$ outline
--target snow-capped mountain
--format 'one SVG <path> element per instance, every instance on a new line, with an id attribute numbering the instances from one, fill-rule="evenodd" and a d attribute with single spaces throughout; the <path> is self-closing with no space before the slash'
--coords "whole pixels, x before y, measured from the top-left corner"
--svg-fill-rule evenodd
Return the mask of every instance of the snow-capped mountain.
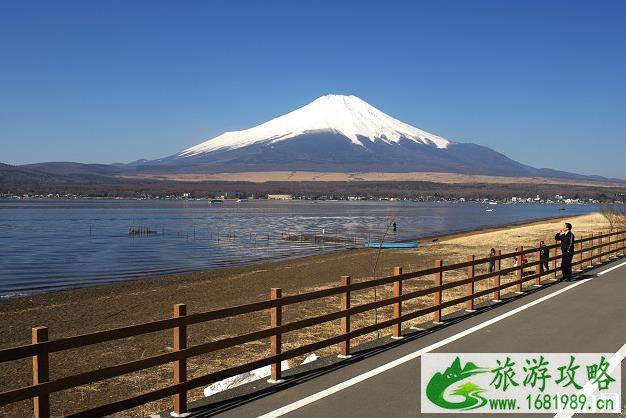
<path id="1" fill-rule="evenodd" d="M 574 178 L 583 176 L 546 169 L 537 169 L 517 162 L 489 148 L 469 143 L 456 142 L 427 132 L 393 118 L 357 97 L 341 95 L 325 95 L 302 107 L 250 129 L 225 133 L 168 157 L 152 161 L 139 161 L 130 165 L 133 170 L 156 173 L 161 172 L 213 173 L 224 172 L 285 171 L 360 172 L 439 172 L 510 176 L 530 176 Z"/>
<path id="2" fill-rule="evenodd" d="M 429 133 L 391 117 L 355 96 L 327 95 L 291 112 L 249 129 L 225 133 L 168 157 L 155 160 L 137 160 L 131 163 L 107 165 L 53 162 L 25 165 L 17 167 L 0 164 L 0 185 L 9 191 L 16 184 L 31 187 L 43 187 L 50 184 L 66 186 L 84 183 L 95 184 L 115 184 L 136 176 L 143 177 L 166 178 L 170 175 L 184 174 L 241 173 L 236 177 L 243 179 L 259 171 L 281 172 L 292 171 L 351 173 L 350 178 L 359 179 L 359 173 L 390 173 L 429 172 L 473 174 L 492 176 L 515 176 L 624 182 L 623 180 L 581 175 L 548 169 L 538 169 L 517 162 L 484 146 L 454 141 Z M 283 180 L 293 181 L 288 173 Z M 311 173 L 314 180 L 318 174 Z"/>
<path id="3" fill-rule="evenodd" d="M 180 152 L 179 157 L 189 157 L 220 150 L 232 150 L 260 143 L 273 144 L 313 132 L 332 132 L 343 136 L 358 146 L 365 147 L 365 141 L 375 142 L 379 141 L 389 144 L 397 144 L 401 139 L 445 149 L 451 141 L 424 131 L 400 121 L 382 112 L 356 96 L 336 95 L 325 95 L 296 110 L 252 128 L 240 131 L 228 132 Z"/>

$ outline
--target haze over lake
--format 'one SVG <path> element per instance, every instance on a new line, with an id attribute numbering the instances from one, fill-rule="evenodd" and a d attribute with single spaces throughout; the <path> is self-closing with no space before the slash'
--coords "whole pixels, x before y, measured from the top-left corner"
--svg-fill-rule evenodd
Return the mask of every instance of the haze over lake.
<path id="1" fill-rule="evenodd" d="M 0 204 L 0 297 L 107 283 L 144 277 L 241 265 L 262 261 L 307 255 L 357 246 L 369 240 L 402 241 L 439 234 L 560 216 L 584 214 L 598 210 L 595 205 L 500 204 L 415 202 L 409 201 L 277 201 L 255 200 L 243 202 L 228 201 L 213 205 L 206 201 L 72 200 L 2 200 Z M 129 229 L 150 230 L 151 234 L 129 234 Z M 395 233 L 388 227 L 394 219 L 399 229 Z"/>

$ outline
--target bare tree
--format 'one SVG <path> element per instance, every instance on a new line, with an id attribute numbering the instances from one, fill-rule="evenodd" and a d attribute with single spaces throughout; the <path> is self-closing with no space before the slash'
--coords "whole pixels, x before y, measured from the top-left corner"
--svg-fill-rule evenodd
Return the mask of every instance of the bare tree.
<path id="1" fill-rule="evenodd" d="M 609 203 L 602 203 L 600 206 L 600 212 L 605 219 L 606 219 L 609 224 L 609 227 L 610 231 L 614 231 L 616 218 L 614 215 L 613 206 L 613 204 Z"/>
<path id="2" fill-rule="evenodd" d="M 617 216 L 617 223 L 616 227 L 617 229 L 622 231 L 626 230 L 626 204 L 624 203 L 615 204 Z"/>
<path id="3" fill-rule="evenodd" d="M 600 209 L 600 213 L 604 216 L 608 223 L 611 231 L 618 230 L 622 230 L 626 229 L 626 205 L 623 203 L 602 203 Z"/>

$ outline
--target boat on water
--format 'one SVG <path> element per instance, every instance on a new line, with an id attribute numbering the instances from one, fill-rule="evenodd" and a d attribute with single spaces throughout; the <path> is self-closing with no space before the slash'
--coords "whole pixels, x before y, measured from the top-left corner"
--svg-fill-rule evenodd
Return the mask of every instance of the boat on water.
<path id="1" fill-rule="evenodd" d="M 495 201 L 491 201 L 487 203 L 490 205 L 496 205 L 499 203 Z"/>
<path id="2" fill-rule="evenodd" d="M 489 212 L 493 212 L 493 209 L 487 209 L 484 211 Z"/>
<path id="3" fill-rule="evenodd" d="M 416 241 L 414 242 L 367 242 L 363 244 L 363 248 L 389 249 L 398 249 L 417 248 L 420 242 Z"/>

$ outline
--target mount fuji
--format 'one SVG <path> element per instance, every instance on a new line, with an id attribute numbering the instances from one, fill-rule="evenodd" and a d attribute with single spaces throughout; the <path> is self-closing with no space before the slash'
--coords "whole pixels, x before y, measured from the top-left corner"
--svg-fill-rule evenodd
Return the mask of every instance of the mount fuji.
<path id="1" fill-rule="evenodd" d="M 331 132 L 347 138 L 351 144 L 367 148 L 367 144 L 379 141 L 389 145 L 398 144 L 402 139 L 439 148 L 446 148 L 450 142 L 449 140 L 433 135 L 395 119 L 377 109 L 356 96 L 328 95 L 319 98 L 303 107 L 253 128 L 246 130 L 226 133 L 183 151 L 179 156 L 188 157 L 220 150 L 230 150 L 261 143 L 275 144 L 304 135 L 318 133 Z"/>
<path id="2" fill-rule="evenodd" d="M 131 164 L 136 171 L 146 172 L 207 173 L 265 171 L 368 172 L 404 173 L 409 172 L 434 172 L 504 176 L 520 176 L 564 178 L 591 178 L 549 169 L 538 169 L 519 163 L 489 148 L 475 144 L 456 142 L 427 132 L 396 119 L 379 110 L 356 96 L 338 95 L 325 95 L 302 107 L 252 128 L 239 131 L 227 132 L 168 157 L 150 161 L 143 160 Z"/>

